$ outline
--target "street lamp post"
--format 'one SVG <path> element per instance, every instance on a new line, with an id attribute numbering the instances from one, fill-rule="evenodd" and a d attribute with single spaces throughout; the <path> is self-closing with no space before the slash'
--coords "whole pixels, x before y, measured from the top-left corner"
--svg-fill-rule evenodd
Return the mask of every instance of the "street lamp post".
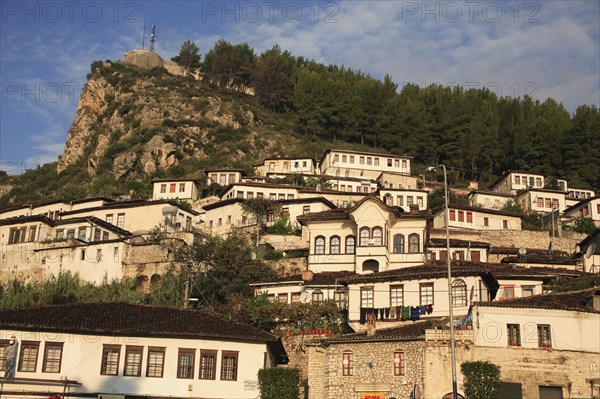
<path id="1" fill-rule="evenodd" d="M 437 166 L 443 168 L 444 176 L 444 188 L 445 216 L 446 250 L 447 277 L 448 283 L 449 316 L 450 320 L 450 330 L 451 352 L 451 364 L 452 386 L 452 398 L 457 399 L 457 386 L 456 365 L 455 342 L 453 308 L 452 281 L 451 272 L 450 246 L 449 223 L 448 189 L 447 176 L 447 171 L 444 163 Z M 433 171 L 437 168 L 436 167 L 432 167 L 427 169 Z"/>

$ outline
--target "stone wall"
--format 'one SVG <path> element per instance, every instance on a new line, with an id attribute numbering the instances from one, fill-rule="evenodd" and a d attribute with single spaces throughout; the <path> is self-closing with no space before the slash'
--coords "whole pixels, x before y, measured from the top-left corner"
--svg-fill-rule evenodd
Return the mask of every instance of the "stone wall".
<path id="1" fill-rule="evenodd" d="M 287 276 L 299 274 L 303 271 L 308 269 L 307 258 L 291 258 L 289 259 L 285 259 L 269 261 L 270 260 L 264 261 L 268 264 L 273 267 L 280 276 Z"/>
<path id="2" fill-rule="evenodd" d="M 264 234 L 260 239 L 261 244 L 267 243 L 274 247 L 276 250 L 281 251 L 303 249 L 308 249 L 308 243 L 299 236 L 286 234 Z"/>
<path id="3" fill-rule="evenodd" d="M 332 344 L 325 348 L 309 346 L 309 360 L 308 399 L 356 399 L 360 393 L 375 392 L 384 392 L 385 397 L 408 398 L 415 384 L 423 387 L 423 353 L 424 341 L 371 342 L 357 343 L 350 342 Z M 395 351 L 404 351 L 405 374 L 401 376 L 394 376 L 394 355 Z M 353 376 L 342 376 L 342 368 L 343 354 L 346 351 L 352 351 Z"/>
<path id="4" fill-rule="evenodd" d="M 460 372 L 460 364 L 466 361 L 488 361 L 500 366 L 502 381 L 522 384 L 523 398 L 532 399 L 539 399 L 539 386 L 563 386 L 563 398 L 592 398 L 591 387 L 585 379 L 600 378 L 600 354 L 570 351 L 561 351 L 549 349 L 533 349 L 513 347 L 499 348 L 491 347 L 487 348 L 470 345 L 466 343 L 459 343 L 457 347 L 457 376 L 459 393 L 463 393 L 463 378 Z M 448 343 L 434 342 L 428 342 L 426 346 L 424 378 L 425 384 L 423 394 L 423 398 L 440 398 L 451 390 L 450 350 Z M 595 395 L 600 394 L 597 387 Z"/>
<path id="5" fill-rule="evenodd" d="M 541 231 L 533 231 L 523 230 L 519 231 L 505 230 L 450 230 L 450 234 L 451 238 L 456 239 L 486 242 L 495 247 L 511 247 L 518 248 L 522 247 L 542 249 L 548 249 L 552 243 L 552 250 L 560 250 L 572 254 L 575 250 L 575 245 L 585 238 L 585 234 L 563 231 L 561 237 L 550 237 L 549 232 Z M 431 229 L 430 234 L 431 238 L 445 238 L 445 229 Z"/>

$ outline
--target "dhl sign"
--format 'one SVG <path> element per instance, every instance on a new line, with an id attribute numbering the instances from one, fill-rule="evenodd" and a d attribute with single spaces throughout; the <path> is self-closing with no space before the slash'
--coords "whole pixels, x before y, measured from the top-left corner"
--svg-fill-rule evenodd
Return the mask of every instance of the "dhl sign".
<path id="1" fill-rule="evenodd" d="M 360 399 L 385 399 L 385 394 L 382 392 L 369 392 L 367 393 L 361 393 L 360 395 Z"/>

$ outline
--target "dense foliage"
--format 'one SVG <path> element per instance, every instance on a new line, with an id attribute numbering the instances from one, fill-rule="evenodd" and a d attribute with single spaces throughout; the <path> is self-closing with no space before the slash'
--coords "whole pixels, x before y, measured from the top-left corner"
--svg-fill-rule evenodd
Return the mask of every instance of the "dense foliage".
<path id="1" fill-rule="evenodd" d="M 464 385 L 464 389 L 467 399 L 496 399 L 497 397 L 500 385 L 500 369 L 498 366 L 487 361 L 473 361 L 471 362 L 465 362 L 461 364 L 461 371 L 465 378 Z"/>
<path id="2" fill-rule="evenodd" d="M 548 287 L 551 292 L 569 292 L 588 289 L 600 287 L 600 274 L 590 274 L 572 279 L 563 279 L 559 280 Z"/>
<path id="3" fill-rule="evenodd" d="M 299 397 L 300 370 L 296 368 L 281 368 L 260 369 L 258 375 L 258 381 L 261 399 L 295 399 Z"/>

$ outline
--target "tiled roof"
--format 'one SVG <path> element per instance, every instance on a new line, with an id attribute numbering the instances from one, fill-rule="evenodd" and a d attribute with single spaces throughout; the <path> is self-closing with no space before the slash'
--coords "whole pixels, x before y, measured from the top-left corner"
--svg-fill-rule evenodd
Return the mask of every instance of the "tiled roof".
<path id="1" fill-rule="evenodd" d="M 559 255 L 538 253 L 539 254 L 531 254 L 523 256 L 512 256 L 506 257 L 501 260 L 502 263 L 516 263 L 539 264 L 548 264 L 567 265 L 571 265 L 575 266 L 579 264 L 577 260 L 573 258 Z"/>
<path id="2" fill-rule="evenodd" d="M 513 217 L 517 217 L 523 219 L 524 215 L 492 209 L 490 209 L 479 207 L 463 205 L 455 204 L 449 204 L 449 209 L 455 209 L 483 213 L 499 215 Z M 445 211 L 442 209 L 435 212 L 436 213 Z"/>
<path id="3" fill-rule="evenodd" d="M 190 209 L 186 209 L 181 206 L 178 202 L 171 200 L 166 200 L 155 200 L 149 201 L 141 200 L 121 201 L 107 204 L 100 206 L 69 211 L 61 212 L 60 215 L 63 216 L 89 212 L 99 210 L 122 209 L 139 207 L 155 205 L 166 204 L 177 207 L 181 210 L 192 214 L 193 215 L 199 215 L 199 213 Z"/>
<path id="4" fill-rule="evenodd" d="M 517 254 L 520 248 L 514 247 L 509 247 L 493 246 L 491 250 L 490 249 L 490 254 L 506 254 L 508 255 L 513 254 Z M 566 255 L 566 253 L 562 251 L 556 250 L 552 250 L 536 248 L 526 248 L 526 254 L 539 254 L 543 253 L 557 255 Z"/>
<path id="5" fill-rule="evenodd" d="M 579 208 L 583 206 L 588 204 L 590 202 L 597 199 L 600 199 L 600 195 L 599 195 L 584 199 L 569 207 L 564 210 L 563 213 L 565 214 L 571 211 Z"/>
<path id="6" fill-rule="evenodd" d="M 478 190 L 474 190 L 470 192 L 469 195 L 474 194 L 479 194 L 495 196 L 509 198 L 513 198 L 513 196 L 509 194 L 506 194 L 492 191 Z"/>
<path id="7" fill-rule="evenodd" d="M 71 218 L 59 220 L 53 220 L 41 215 L 35 215 L 33 216 L 14 217 L 0 220 L 0 225 L 9 225 L 26 223 L 31 222 L 41 222 L 52 227 L 84 222 L 99 226 L 121 235 L 128 236 L 132 234 L 128 231 L 106 222 L 94 216 L 87 216 Z"/>
<path id="8" fill-rule="evenodd" d="M 330 285 L 341 284 L 341 281 L 353 276 L 357 276 L 355 272 L 345 271 L 338 272 L 328 272 L 314 273 L 312 280 L 307 281 L 302 283 L 309 286 L 322 285 L 320 286 Z M 298 282 L 303 281 L 302 274 L 297 274 L 269 280 L 261 283 L 251 284 L 254 285 L 258 285 L 276 283 L 294 282 Z"/>
<path id="9" fill-rule="evenodd" d="M 332 337 L 323 341 L 322 344 L 325 345 L 339 343 L 343 343 L 380 340 L 407 339 L 424 339 L 425 330 L 430 329 L 441 323 L 447 322 L 447 318 L 433 318 L 414 322 L 409 322 L 401 326 L 381 329 L 376 329 L 375 334 L 368 337 L 366 331 L 352 334 L 348 334 Z"/>
<path id="10" fill-rule="evenodd" d="M 501 301 L 485 302 L 475 302 L 473 306 L 488 307 L 524 308 L 559 310 L 568 310 L 595 313 L 600 313 L 600 311 L 586 306 L 586 300 L 596 292 L 600 291 L 600 286 L 592 289 L 563 293 L 556 293 L 544 294 L 527 297 L 509 299 Z"/>
<path id="11" fill-rule="evenodd" d="M 253 326 L 227 320 L 201 310 L 186 310 L 164 307 L 123 303 L 80 303 L 48 306 L 26 309 L 0 310 L 0 328 L 5 330 L 18 329 L 29 331 L 41 331 L 125 336 L 152 336 L 203 339 L 218 339 L 263 342 L 275 341 L 276 337 Z"/>
<path id="12" fill-rule="evenodd" d="M 490 243 L 482 242 L 465 240 L 455 239 L 450 239 L 450 246 L 453 247 L 478 247 L 476 248 L 486 247 L 486 248 L 490 247 Z M 430 238 L 428 246 L 430 247 L 432 246 L 436 247 L 441 246 L 446 246 L 446 238 Z"/>

